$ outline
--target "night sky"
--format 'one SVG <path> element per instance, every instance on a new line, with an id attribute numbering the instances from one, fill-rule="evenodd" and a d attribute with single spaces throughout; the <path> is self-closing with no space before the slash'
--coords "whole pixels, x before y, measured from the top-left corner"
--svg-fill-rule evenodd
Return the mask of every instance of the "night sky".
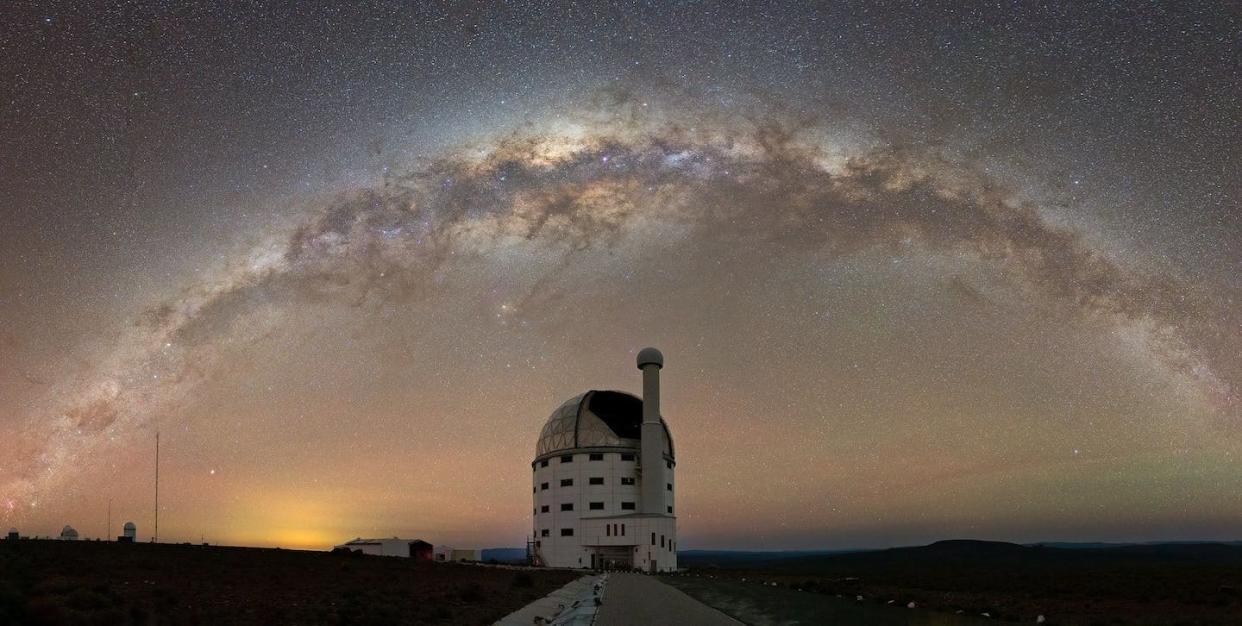
<path id="1" fill-rule="evenodd" d="M 45 536 L 70 523 L 86 537 L 104 536 L 109 498 L 114 535 L 130 519 L 144 541 L 152 529 L 154 432 L 161 431 L 161 540 L 322 548 L 356 536 L 406 536 L 475 547 L 521 546 L 530 526 L 530 464 L 542 422 L 564 400 L 590 388 L 641 390 L 633 355 L 648 344 L 665 352 L 663 408 L 677 447 L 679 530 L 684 548 L 786 549 L 884 546 L 962 537 L 1019 540 L 1242 539 L 1242 8 L 1231 2 L 935 3 L 546 3 L 141 3 L 17 3 L 0 4 L 0 523 Z"/>

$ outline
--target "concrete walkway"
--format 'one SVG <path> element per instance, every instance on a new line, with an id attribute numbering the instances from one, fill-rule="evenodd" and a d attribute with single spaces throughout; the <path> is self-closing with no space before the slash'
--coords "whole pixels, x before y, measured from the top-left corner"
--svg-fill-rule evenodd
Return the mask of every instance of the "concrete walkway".
<path id="1" fill-rule="evenodd" d="M 563 587 L 496 622 L 495 626 L 529 626 L 533 624 L 551 624 L 557 626 L 589 626 L 595 621 L 597 608 L 595 599 L 597 592 L 602 596 L 609 575 L 587 575 L 569 583 Z"/>
<path id="2" fill-rule="evenodd" d="M 698 601 L 651 576 L 629 573 L 613 573 L 608 577 L 607 590 L 595 621 L 596 626 L 631 626 L 637 624 L 648 626 L 668 625 L 693 626 L 743 625 L 744 624 Z"/>

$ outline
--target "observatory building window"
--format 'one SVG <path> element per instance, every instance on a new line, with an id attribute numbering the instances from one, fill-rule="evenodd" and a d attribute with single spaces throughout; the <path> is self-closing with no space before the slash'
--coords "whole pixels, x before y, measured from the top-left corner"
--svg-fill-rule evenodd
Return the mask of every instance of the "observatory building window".
<path id="1" fill-rule="evenodd" d="M 635 502 L 621 502 L 621 509 L 626 510 L 635 510 Z"/>
<path id="2" fill-rule="evenodd" d="M 548 529 L 542 529 L 541 532 L 541 536 L 544 537 L 549 537 L 550 535 L 550 530 Z"/>
<path id="3" fill-rule="evenodd" d="M 664 535 L 660 535 L 660 546 L 661 548 L 665 547 L 665 537 Z"/>
<path id="4" fill-rule="evenodd" d="M 671 483 L 666 483 L 666 490 L 668 491 L 672 491 L 673 489 L 673 487 Z"/>
<path id="5" fill-rule="evenodd" d="M 541 468 L 542 467 L 548 467 L 549 465 L 549 460 L 547 459 L 543 459 L 540 463 Z"/>
<path id="6" fill-rule="evenodd" d="M 589 456 L 589 461 L 603 461 L 603 453 L 590 453 Z"/>
<path id="7" fill-rule="evenodd" d="M 540 488 L 542 490 L 547 490 L 549 487 L 549 483 L 545 482 L 541 483 Z"/>
<path id="8" fill-rule="evenodd" d="M 673 469 L 673 462 L 671 461 L 666 461 L 666 465 L 668 469 Z"/>
<path id="9" fill-rule="evenodd" d="M 572 463 L 574 459 L 574 455 L 562 455 L 560 458 L 562 464 L 567 463 Z"/>
<path id="10" fill-rule="evenodd" d="M 560 530 L 560 535 L 564 537 L 567 536 L 574 536 L 574 528 L 564 528 Z"/>
<path id="11" fill-rule="evenodd" d="M 622 524 L 621 525 L 621 535 L 624 536 L 625 536 L 626 532 L 626 528 L 624 523 Z"/>
<path id="12" fill-rule="evenodd" d="M 672 514 L 673 510 L 673 507 L 671 506 L 667 506 L 667 513 Z"/>
<path id="13" fill-rule="evenodd" d="M 561 487 L 566 487 L 573 486 L 573 480 L 572 478 L 570 479 L 563 479 L 559 482 Z M 671 490 L 671 485 L 670 488 Z"/>
<path id="14" fill-rule="evenodd" d="M 635 485 L 635 477 L 623 477 L 619 480 L 621 480 L 621 485 Z"/>
<path id="15" fill-rule="evenodd" d="M 604 502 L 589 502 L 589 510 L 604 510 Z"/>
<path id="16" fill-rule="evenodd" d="M 612 531 L 611 533 L 612 526 L 613 525 L 610 524 L 606 525 L 606 536 L 612 536 Z"/>
<path id="17" fill-rule="evenodd" d="M 652 546 L 656 545 L 656 533 L 652 532 L 651 535 L 651 544 Z"/>
<path id="18" fill-rule="evenodd" d="M 573 507 L 574 507 L 573 503 L 562 503 L 561 506 L 560 510 L 563 511 L 573 511 Z"/>
<path id="19" fill-rule="evenodd" d="M 541 512 L 543 513 L 547 513 L 551 510 L 550 509 L 549 505 L 542 505 L 541 508 Z"/>
<path id="20" fill-rule="evenodd" d="M 604 477 L 589 477 L 589 485 L 601 485 L 605 484 Z"/>
<path id="21" fill-rule="evenodd" d="M 635 455 L 631 453 L 621 453 L 621 461 L 635 461 Z"/>

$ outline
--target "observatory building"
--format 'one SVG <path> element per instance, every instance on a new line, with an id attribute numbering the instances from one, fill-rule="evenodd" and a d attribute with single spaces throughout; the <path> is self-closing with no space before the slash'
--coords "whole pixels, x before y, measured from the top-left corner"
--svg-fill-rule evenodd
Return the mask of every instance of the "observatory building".
<path id="1" fill-rule="evenodd" d="M 651 572 L 676 570 L 676 531 L 674 477 L 675 458 L 672 438 L 659 410 L 659 374 L 664 362 L 660 351 L 647 347 L 638 354 L 637 365 L 643 373 L 643 399 L 620 391 L 589 391 L 567 401 L 552 413 L 540 433 L 533 463 L 533 538 L 530 545 L 533 564 L 552 567 L 607 569 L 636 569 Z"/>

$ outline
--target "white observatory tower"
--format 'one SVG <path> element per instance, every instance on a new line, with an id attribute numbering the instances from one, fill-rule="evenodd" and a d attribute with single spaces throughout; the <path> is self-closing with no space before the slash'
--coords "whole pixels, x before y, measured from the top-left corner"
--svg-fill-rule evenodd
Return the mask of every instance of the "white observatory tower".
<path id="1" fill-rule="evenodd" d="M 643 375 L 643 399 L 620 391 L 592 390 L 568 400 L 552 413 L 541 431 L 533 463 L 533 558 L 538 566 L 603 569 L 635 569 L 652 572 L 676 570 L 676 523 L 674 503 L 674 448 L 670 432 L 660 412 L 659 378 L 664 356 L 654 348 L 646 348 L 638 353 L 637 364 Z"/>
<path id="2" fill-rule="evenodd" d="M 130 521 L 125 523 L 123 527 L 123 535 L 117 538 L 121 542 L 128 543 L 132 543 L 136 541 L 136 526 L 134 522 Z"/>

